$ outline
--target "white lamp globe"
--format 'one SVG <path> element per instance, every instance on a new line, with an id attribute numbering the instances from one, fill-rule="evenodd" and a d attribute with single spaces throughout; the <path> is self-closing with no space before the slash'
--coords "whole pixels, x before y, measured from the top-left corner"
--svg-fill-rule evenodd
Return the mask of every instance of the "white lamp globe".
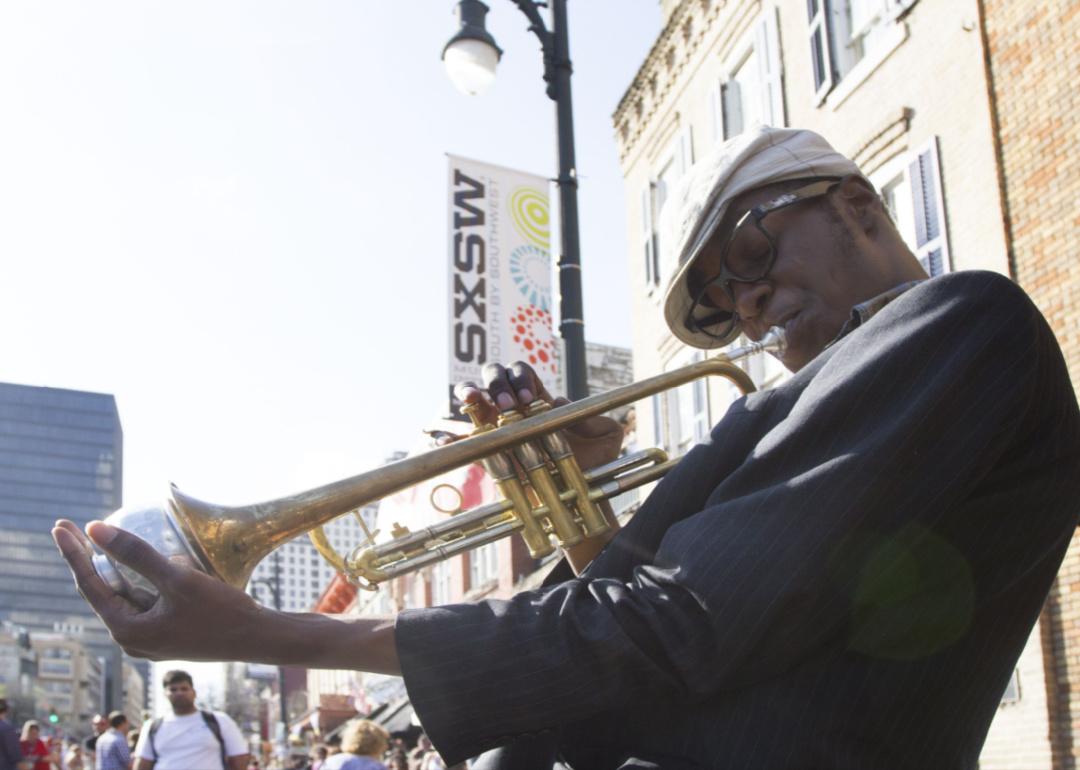
<path id="1" fill-rule="evenodd" d="M 460 38 L 450 43 L 443 52 L 443 59 L 449 76 L 455 87 L 463 93 L 471 96 L 480 94 L 487 90 L 494 80 L 496 68 L 501 54 L 497 48 L 484 41 L 471 38 Z"/>

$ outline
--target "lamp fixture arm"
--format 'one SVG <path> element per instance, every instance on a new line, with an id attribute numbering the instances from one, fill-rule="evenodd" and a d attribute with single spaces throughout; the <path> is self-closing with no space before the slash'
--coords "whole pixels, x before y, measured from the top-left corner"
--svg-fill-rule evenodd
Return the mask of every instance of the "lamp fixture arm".
<path id="1" fill-rule="evenodd" d="M 529 31 L 535 34 L 540 43 L 544 64 L 543 78 L 547 84 L 546 93 L 551 100 L 558 101 L 555 82 L 557 69 L 565 69 L 572 72 L 570 59 L 563 45 L 561 52 L 556 33 L 548 29 L 538 8 L 547 6 L 547 3 L 541 3 L 534 0 L 513 0 L 514 3 L 530 22 Z M 556 26 L 558 26 L 558 9 L 554 9 Z M 556 4 L 565 2 L 565 0 L 553 0 Z"/>

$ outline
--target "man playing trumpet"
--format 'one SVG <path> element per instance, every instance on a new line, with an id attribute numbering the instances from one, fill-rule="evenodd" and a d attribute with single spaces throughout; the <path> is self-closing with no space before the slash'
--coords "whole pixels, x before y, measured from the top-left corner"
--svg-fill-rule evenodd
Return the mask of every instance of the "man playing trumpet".
<path id="1" fill-rule="evenodd" d="M 854 165 L 811 131 L 760 128 L 730 142 L 695 166 L 668 203 L 665 243 L 676 245 L 679 267 L 667 288 L 664 316 L 678 339 L 701 348 L 722 347 L 743 333 L 755 340 L 776 325 L 787 333 L 782 361 L 795 375 L 776 388 L 737 400 L 705 441 L 664 478 L 626 528 L 575 548 L 545 585 L 509 599 L 407 611 L 386 620 L 272 612 L 222 582 L 164 559 L 135 536 L 100 523 L 88 526 L 89 539 L 66 521 L 53 532 L 83 594 L 129 653 L 149 658 L 230 659 L 401 674 L 426 732 L 449 764 L 486 752 L 484 767 L 548 767 L 558 757 L 575 768 L 886 768 L 975 767 L 988 726 L 1073 533 L 1080 510 L 1080 415 L 1059 348 L 1044 320 L 1020 289 L 996 273 L 960 272 L 928 280 L 871 186 Z M 530 369 L 491 367 L 484 387 L 462 385 L 458 395 L 488 412 L 550 397 Z M 153 582 L 161 596 L 144 611 L 109 589 L 90 565 L 91 542 Z M 584 468 L 610 460 L 617 428 L 597 417 L 569 435 Z"/>

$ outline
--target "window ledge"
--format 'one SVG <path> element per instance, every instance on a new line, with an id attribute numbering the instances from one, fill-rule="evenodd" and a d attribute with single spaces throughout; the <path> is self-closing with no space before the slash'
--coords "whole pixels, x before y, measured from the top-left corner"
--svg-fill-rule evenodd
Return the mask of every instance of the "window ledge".
<path id="1" fill-rule="evenodd" d="M 829 106 L 833 111 L 837 110 L 848 98 L 908 37 L 908 31 L 906 22 L 898 20 L 890 25 L 889 34 L 877 47 L 877 49 L 863 59 L 845 75 L 838 85 L 825 97 L 824 104 Z"/>

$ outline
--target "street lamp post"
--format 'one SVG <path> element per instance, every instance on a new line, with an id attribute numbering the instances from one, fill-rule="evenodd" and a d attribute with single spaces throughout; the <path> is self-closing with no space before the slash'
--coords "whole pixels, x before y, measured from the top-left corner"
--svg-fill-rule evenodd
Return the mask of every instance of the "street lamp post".
<path id="1" fill-rule="evenodd" d="M 552 25 L 549 31 L 534 0 L 512 0 L 530 22 L 529 30 L 535 34 L 541 45 L 547 94 L 556 104 L 558 171 L 557 181 L 560 204 L 561 255 L 558 261 L 560 294 L 560 333 L 564 341 L 568 398 L 575 400 L 587 397 L 586 365 L 582 300 L 576 166 L 571 98 L 571 66 L 567 29 L 566 0 L 550 0 Z M 479 0 L 459 0 L 458 11 L 461 28 L 443 49 L 443 59 L 452 80 L 459 89 L 470 95 L 480 93 L 494 78 L 495 68 L 502 53 L 485 27 L 486 5 Z"/>
<path id="2" fill-rule="evenodd" d="M 274 551 L 273 556 L 273 580 L 262 578 L 251 579 L 250 585 L 253 592 L 256 585 L 260 585 L 269 590 L 272 596 L 275 610 L 280 612 L 282 608 L 281 597 L 281 568 L 279 551 Z M 285 676 L 283 667 L 278 665 L 279 712 L 281 743 L 280 748 L 283 756 L 286 752 L 288 724 L 285 688 Z"/>

